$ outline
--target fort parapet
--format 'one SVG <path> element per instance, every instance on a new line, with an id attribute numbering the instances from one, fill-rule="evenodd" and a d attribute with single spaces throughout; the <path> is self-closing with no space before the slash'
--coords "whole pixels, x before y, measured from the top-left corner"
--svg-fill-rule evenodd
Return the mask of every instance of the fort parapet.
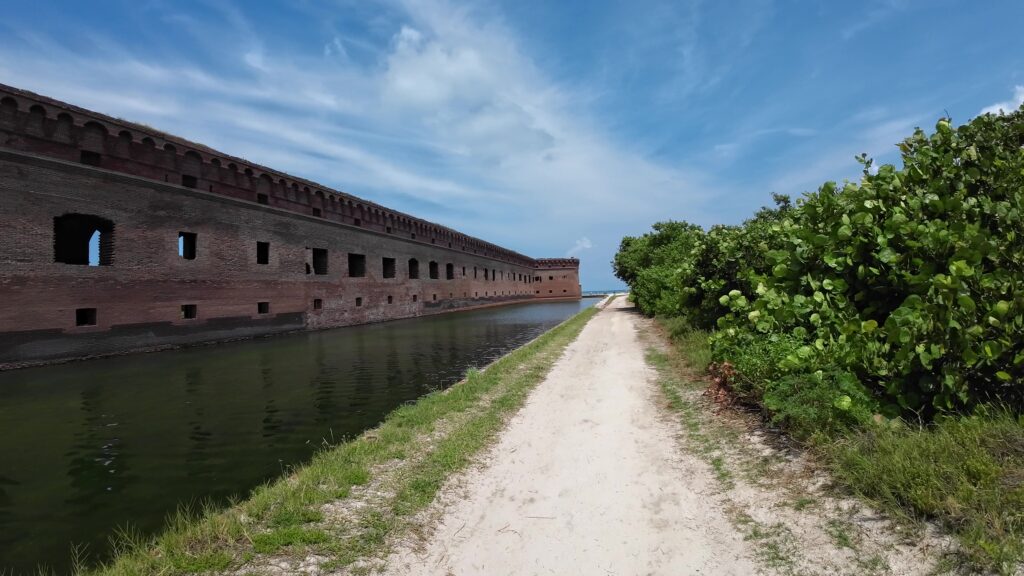
<path id="1" fill-rule="evenodd" d="M 0 365 L 13 365 L 366 323 L 504 303 L 581 296 L 577 259 L 535 259 L 439 225 L 149 128 L 83 109 L 16 88 L 0 85 L 0 214 L 5 232 L 0 238 Z"/>

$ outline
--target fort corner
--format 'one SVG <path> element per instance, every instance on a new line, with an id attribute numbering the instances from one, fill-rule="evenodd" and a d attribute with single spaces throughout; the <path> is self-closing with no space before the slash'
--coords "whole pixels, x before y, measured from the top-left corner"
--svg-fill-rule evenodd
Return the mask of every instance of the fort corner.
<path id="1" fill-rule="evenodd" d="M 577 259 L 535 259 L 433 223 L 158 131 L 0 84 L 0 217 L 7 232 L 0 240 L 0 365 L 16 365 L 304 330 L 345 326 L 512 302 L 581 297 Z"/>

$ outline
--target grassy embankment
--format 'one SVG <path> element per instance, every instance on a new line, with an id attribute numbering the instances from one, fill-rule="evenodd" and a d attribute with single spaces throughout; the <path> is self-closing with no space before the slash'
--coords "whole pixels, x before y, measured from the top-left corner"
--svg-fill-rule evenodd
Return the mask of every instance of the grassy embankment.
<path id="1" fill-rule="evenodd" d="M 258 570 L 272 560 L 296 565 L 311 559 L 323 568 L 360 567 L 383 557 L 394 534 L 415 527 L 414 516 L 428 505 L 447 478 L 464 467 L 495 437 L 508 417 L 522 405 L 531 389 L 543 379 L 564 349 L 598 310 L 589 308 L 480 371 L 470 371 L 465 380 L 443 392 L 435 392 L 392 412 L 378 428 L 316 455 L 311 462 L 286 477 L 255 489 L 248 499 L 222 510 L 207 510 L 197 515 L 183 512 L 170 519 L 168 530 L 151 540 L 123 535 L 117 546 L 115 559 L 103 566 L 83 572 L 92 575 L 189 574 L 238 570 L 242 573 Z"/>
<path id="2" fill-rule="evenodd" d="M 965 569 L 1012 573 L 1024 558 L 1024 422 L 1005 411 L 983 409 L 972 415 L 940 418 L 928 424 L 918 424 L 901 419 L 883 420 L 861 428 L 823 428 L 813 402 L 794 394 L 788 404 L 767 409 L 763 403 L 755 404 L 767 418 L 801 441 L 826 466 L 841 485 L 892 514 L 911 522 L 926 519 L 937 521 L 958 538 L 961 548 L 959 555 Z M 697 374 L 706 374 L 712 358 L 708 332 L 690 329 L 682 318 L 661 319 L 659 323 L 670 334 L 676 354 Z M 761 358 L 765 351 L 754 349 L 745 357 L 733 358 L 737 365 L 754 373 L 758 365 L 771 365 L 771 358 Z M 694 409 L 675 397 L 672 406 L 683 412 Z"/>

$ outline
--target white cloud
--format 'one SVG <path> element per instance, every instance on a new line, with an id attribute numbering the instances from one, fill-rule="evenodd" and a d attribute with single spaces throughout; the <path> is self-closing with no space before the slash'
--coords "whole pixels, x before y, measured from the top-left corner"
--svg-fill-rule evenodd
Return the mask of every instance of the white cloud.
<path id="1" fill-rule="evenodd" d="M 571 257 L 576 255 L 585 250 L 593 248 L 592 242 L 585 236 L 576 240 L 574 246 L 569 249 L 566 253 L 566 257 Z"/>
<path id="2" fill-rule="evenodd" d="M 1024 102 L 1024 86 L 1019 85 L 1014 88 L 1014 96 L 1009 100 L 996 103 L 981 110 L 980 114 L 1002 114 L 1015 112 Z"/>

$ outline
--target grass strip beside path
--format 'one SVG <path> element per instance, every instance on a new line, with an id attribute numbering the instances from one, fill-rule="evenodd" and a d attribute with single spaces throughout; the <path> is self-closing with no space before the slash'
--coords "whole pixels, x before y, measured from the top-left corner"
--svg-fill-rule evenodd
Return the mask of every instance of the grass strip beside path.
<path id="1" fill-rule="evenodd" d="M 390 413 L 380 426 L 357 438 L 321 452 L 306 465 L 287 476 L 254 490 L 248 499 L 222 510 L 209 509 L 199 514 L 177 513 L 164 533 L 150 540 L 124 534 L 115 547 L 116 557 L 106 565 L 82 573 L 109 576 L 146 574 L 261 573 L 268 562 L 314 562 L 323 568 L 359 567 L 385 556 L 389 541 L 402 529 L 409 527 L 413 515 L 428 506 L 446 479 L 463 468 L 494 439 L 506 420 L 521 407 L 532 388 L 542 381 L 560 355 L 599 310 L 590 307 L 480 371 L 471 371 L 465 380 L 442 392 L 431 393 Z M 345 507 L 358 496 L 370 504 Z"/>

